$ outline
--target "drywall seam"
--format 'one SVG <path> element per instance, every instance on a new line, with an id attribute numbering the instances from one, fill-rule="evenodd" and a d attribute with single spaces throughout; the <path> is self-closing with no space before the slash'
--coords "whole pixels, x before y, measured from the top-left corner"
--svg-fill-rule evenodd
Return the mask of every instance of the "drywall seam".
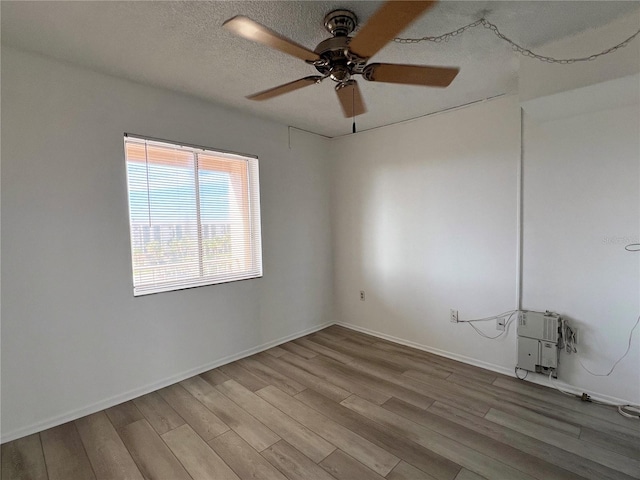
<path id="1" fill-rule="evenodd" d="M 480 361 L 474 358 L 446 351 L 376 331 L 363 327 L 342 322 L 335 322 L 335 324 L 346 328 L 393 342 L 457 361 L 516 378 L 514 371 L 505 367 L 487 362 Z M 618 404 L 629 404 L 634 402 L 579 388 L 571 385 L 556 381 L 554 382 L 556 386 L 566 391 L 577 394 L 586 393 L 595 400 Z M 530 374 L 525 381 L 552 388 L 556 388 L 550 382 L 546 375 L 534 374 L 530 372 Z"/>
<path id="2" fill-rule="evenodd" d="M 255 354 L 309 334 L 323 329 L 336 323 L 334 322 L 327 322 L 263 344 L 243 351 L 236 354 L 223 357 L 214 361 L 153 383 L 109 398 L 80 409 L 73 410 L 62 415 L 21 428 L 8 433 L 1 438 L 0 443 L 4 443 L 57 426 L 70 421 L 89 415 L 155 391 L 212 369 Z"/>

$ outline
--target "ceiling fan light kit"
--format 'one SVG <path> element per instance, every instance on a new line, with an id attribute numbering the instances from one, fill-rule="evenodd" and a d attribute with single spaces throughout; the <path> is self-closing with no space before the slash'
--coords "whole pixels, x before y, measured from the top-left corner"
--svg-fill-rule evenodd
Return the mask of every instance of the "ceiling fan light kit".
<path id="1" fill-rule="evenodd" d="M 303 60 L 316 68 L 320 75 L 306 77 L 248 96 L 248 99 L 262 101 L 320 82 L 328 78 L 337 83 L 335 89 L 345 117 L 354 117 L 367 112 L 358 84 L 352 77 L 360 74 L 366 81 L 434 87 L 447 87 L 459 72 L 459 68 L 379 63 L 367 64 L 368 60 L 436 2 L 432 1 L 396 1 L 392 0 L 382 5 L 353 37 L 349 36 L 359 24 L 356 15 L 348 10 L 340 9 L 329 12 L 324 19 L 324 26 L 332 36 L 319 43 L 313 51 L 244 16 L 236 16 L 224 22 L 223 27 L 242 37 L 265 45 Z"/>

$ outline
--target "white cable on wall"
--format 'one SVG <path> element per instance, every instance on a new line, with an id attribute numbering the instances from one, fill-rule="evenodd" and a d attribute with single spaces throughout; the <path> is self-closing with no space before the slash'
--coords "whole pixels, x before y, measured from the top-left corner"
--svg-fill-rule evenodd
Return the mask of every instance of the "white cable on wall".
<path id="1" fill-rule="evenodd" d="M 467 323 L 475 330 L 477 334 L 484 338 L 492 340 L 498 339 L 508 333 L 509 327 L 513 321 L 513 316 L 517 314 L 520 310 L 513 310 L 505 312 L 498 315 L 476 319 L 458 320 L 458 323 Z M 476 322 L 492 321 L 500 319 L 507 317 L 505 324 L 505 328 L 499 335 L 493 336 L 488 335 L 484 332 L 472 324 Z"/>
<path id="2" fill-rule="evenodd" d="M 580 395 L 569 392 L 562 389 L 555 384 L 550 372 L 549 381 L 552 386 L 563 394 L 581 399 L 583 401 L 590 402 L 602 405 L 617 407 L 618 412 L 624 417 L 634 419 L 640 419 L 640 405 L 626 404 L 618 404 L 594 400 L 588 395 L 584 393 Z M 617 366 L 627 355 L 631 349 L 633 333 L 640 323 L 640 316 L 639 316 L 630 332 L 628 340 L 628 345 L 623 355 L 614 363 L 609 371 L 605 373 L 597 373 L 593 372 L 584 365 L 578 357 L 578 362 L 585 371 L 593 376 L 604 377 L 611 375 Z M 561 326 L 562 334 L 562 343 L 567 353 L 578 353 L 575 344 L 575 336 L 573 330 L 563 321 Z"/>
<path id="3" fill-rule="evenodd" d="M 578 361 L 581 367 L 590 374 L 594 376 L 603 377 L 611 375 L 611 374 L 619 363 L 626 357 L 629 352 L 631 348 L 633 333 L 636 328 L 640 322 L 640 315 L 630 332 L 628 340 L 628 345 L 626 350 L 622 356 L 614 363 L 610 370 L 606 373 L 601 374 L 593 372 L 584 365 L 578 357 Z"/>

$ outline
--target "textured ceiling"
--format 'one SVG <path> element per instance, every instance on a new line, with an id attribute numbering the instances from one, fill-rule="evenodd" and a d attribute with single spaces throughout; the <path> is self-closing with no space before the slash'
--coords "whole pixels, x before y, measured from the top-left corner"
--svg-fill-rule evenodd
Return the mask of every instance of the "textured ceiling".
<path id="1" fill-rule="evenodd" d="M 253 102 L 244 98 L 249 94 L 316 73 L 314 68 L 297 59 L 235 36 L 220 27 L 224 20 L 238 14 L 246 15 L 312 49 L 329 35 L 322 26 L 323 16 L 334 8 L 350 8 L 363 23 L 382 3 L 365 1 L 215 1 L 211 2 L 79 1 L 15 2 L 1 1 L 2 44 L 43 54 L 110 74 L 196 96 L 330 137 L 351 132 L 351 120 L 343 118 L 331 80 L 264 102 Z M 516 90 L 518 58 L 511 48 L 488 31 L 480 27 L 448 42 L 407 45 L 391 43 L 373 57 L 372 61 L 437 65 L 461 67 L 461 72 L 449 88 L 439 89 L 359 81 L 369 112 L 357 118 L 358 130 L 393 123 Z M 482 15 L 499 26 L 502 32 L 525 46 L 532 47 L 604 24 L 638 9 L 639 2 L 589 1 L 532 2 L 442 1 L 400 35 L 417 37 L 439 35 L 476 20 Z M 610 47 L 611 39 L 603 39 L 602 49 Z M 620 41 L 635 32 L 620 32 Z M 591 53 L 575 51 L 576 56 Z"/>

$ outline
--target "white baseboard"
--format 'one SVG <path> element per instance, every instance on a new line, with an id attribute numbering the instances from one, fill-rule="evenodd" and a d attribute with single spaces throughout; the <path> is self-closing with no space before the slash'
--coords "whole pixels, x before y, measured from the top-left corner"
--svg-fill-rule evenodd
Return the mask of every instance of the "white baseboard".
<path id="1" fill-rule="evenodd" d="M 616 405 L 627 405 L 635 403 L 633 402 L 586 389 L 581 388 L 556 380 L 551 383 L 547 375 L 529 372 L 527 376 L 526 381 L 551 388 L 556 389 L 560 389 L 574 394 L 581 395 L 584 393 L 588 394 L 594 400 L 608 403 Z"/>
<path id="2" fill-rule="evenodd" d="M 513 369 L 483 361 L 470 357 L 442 350 L 432 347 L 407 340 L 359 326 L 341 322 L 335 322 L 335 324 L 352 330 L 357 331 L 393 342 L 431 353 L 502 374 L 515 378 L 515 373 Z M 527 376 L 526 381 L 551 388 L 560 388 L 565 391 L 580 395 L 585 392 L 595 400 L 620 405 L 630 404 L 634 403 L 629 401 L 597 392 L 579 388 L 559 381 L 554 381 L 553 385 L 547 376 L 530 372 Z"/>
<path id="3" fill-rule="evenodd" d="M 334 324 L 336 322 L 327 322 L 263 344 L 232 355 L 220 358 L 214 361 L 164 379 L 100 401 L 82 408 L 73 410 L 64 414 L 20 428 L 2 435 L 0 443 L 4 443 L 54 427 L 65 423 L 100 411 L 149 393 L 226 364 L 252 355 L 325 328 Z"/>
<path id="4" fill-rule="evenodd" d="M 470 357 L 442 350 L 432 347 L 383 333 L 372 330 L 367 328 L 340 322 L 336 322 L 336 324 L 349 329 L 357 331 L 380 338 L 396 343 L 431 353 L 458 361 L 506 375 L 514 377 L 514 372 L 505 367 L 498 365 L 478 360 Z"/>

